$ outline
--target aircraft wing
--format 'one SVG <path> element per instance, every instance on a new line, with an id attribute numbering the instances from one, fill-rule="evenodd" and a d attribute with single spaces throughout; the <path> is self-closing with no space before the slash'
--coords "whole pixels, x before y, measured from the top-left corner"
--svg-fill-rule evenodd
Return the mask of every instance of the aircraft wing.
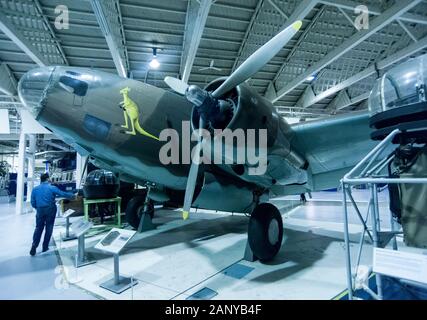
<path id="1" fill-rule="evenodd" d="M 365 112 L 336 117 L 329 119 L 296 124 L 292 126 L 294 132 L 294 136 L 291 143 L 295 149 L 303 155 L 309 163 L 308 174 L 309 172 L 309 186 L 313 191 L 318 190 L 323 190 L 338 187 L 340 179 L 371 150 L 378 142 L 370 140 L 369 114 Z"/>

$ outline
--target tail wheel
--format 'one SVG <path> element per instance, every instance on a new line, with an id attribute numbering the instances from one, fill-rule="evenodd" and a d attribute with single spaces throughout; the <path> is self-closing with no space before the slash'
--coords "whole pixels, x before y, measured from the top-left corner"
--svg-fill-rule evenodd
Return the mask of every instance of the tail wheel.
<path id="1" fill-rule="evenodd" d="M 139 225 L 141 218 L 141 217 L 144 212 L 145 198 L 147 197 L 143 196 L 134 196 L 129 202 L 126 208 L 126 210 L 125 214 L 126 220 L 133 228 L 137 229 Z M 149 214 L 152 219 L 154 215 L 154 204 L 152 200 L 150 199 L 148 203 L 148 209 L 145 213 Z"/>
<path id="2" fill-rule="evenodd" d="M 282 218 L 278 209 L 270 203 L 263 203 L 256 206 L 250 217 L 248 228 L 248 240 L 250 248 L 256 257 L 262 261 L 268 261 L 275 257 L 279 251 L 281 246 L 283 235 L 283 225 Z"/>

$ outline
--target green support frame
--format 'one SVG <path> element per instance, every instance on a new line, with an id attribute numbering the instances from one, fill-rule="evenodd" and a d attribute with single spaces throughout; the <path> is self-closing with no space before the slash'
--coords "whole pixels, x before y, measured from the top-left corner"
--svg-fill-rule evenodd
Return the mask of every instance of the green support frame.
<path id="1" fill-rule="evenodd" d="M 106 203 L 115 202 L 117 203 L 116 218 L 116 227 L 121 228 L 121 197 L 115 197 L 117 198 L 101 199 L 88 199 L 84 198 L 83 200 L 84 210 L 84 216 L 87 221 L 89 221 L 90 220 L 89 215 L 89 205 L 94 204 Z"/>

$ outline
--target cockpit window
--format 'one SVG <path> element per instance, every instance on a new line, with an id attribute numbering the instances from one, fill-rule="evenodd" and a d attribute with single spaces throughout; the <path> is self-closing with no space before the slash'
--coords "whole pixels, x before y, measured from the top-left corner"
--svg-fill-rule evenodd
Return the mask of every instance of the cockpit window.
<path id="1" fill-rule="evenodd" d="M 68 76 L 61 76 L 59 80 L 59 83 L 63 89 L 64 88 L 67 91 L 81 97 L 85 96 L 87 92 L 88 88 L 88 83 L 84 81 Z M 70 74 L 72 72 L 66 71 Z"/>
<path id="2" fill-rule="evenodd" d="M 91 115 L 87 114 L 84 119 L 83 126 L 84 130 L 88 133 L 94 137 L 99 140 L 103 140 L 107 139 L 111 127 L 111 123 L 109 123 L 105 121 Z"/>
<path id="3" fill-rule="evenodd" d="M 80 76 L 81 74 L 77 72 L 73 71 L 71 71 L 67 70 L 66 73 L 72 75 L 76 76 Z"/>

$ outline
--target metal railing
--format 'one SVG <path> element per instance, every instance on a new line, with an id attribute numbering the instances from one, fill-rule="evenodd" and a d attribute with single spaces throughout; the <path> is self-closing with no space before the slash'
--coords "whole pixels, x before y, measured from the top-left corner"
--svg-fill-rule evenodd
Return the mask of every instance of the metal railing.
<path id="1" fill-rule="evenodd" d="M 386 247 L 391 241 L 393 250 L 398 250 L 396 235 L 403 233 L 398 231 L 393 216 L 390 211 L 390 221 L 391 225 L 390 230 L 383 231 L 381 227 L 379 210 L 378 193 L 380 184 L 400 184 L 404 183 L 419 184 L 423 184 L 427 183 L 427 178 L 389 178 L 388 172 L 384 173 L 385 170 L 394 159 L 394 154 L 388 154 L 384 157 L 385 153 L 389 152 L 393 144 L 393 139 L 402 132 L 397 129 L 392 132 L 380 143 L 348 173 L 344 177 L 341 181 L 343 196 L 344 232 L 344 236 L 346 256 L 346 264 L 348 295 L 349 300 L 355 298 L 354 294 L 356 290 L 362 289 L 375 299 L 383 299 L 383 293 L 382 278 L 380 274 L 375 275 L 377 288 L 377 292 L 372 291 L 368 286 L 357 278 L 364 245 L 366 241 L 370 242 L 374 247 Z M 362 224 L 362 230 L 358 246 L 356 261 L 353 269 L 351 257 L 348 212 L 348 207 L 349 203 L 353 207 L 358 217 Z M 370 198 L 368 204 L 366 215 L 364 217 L 352 195 L 352 187 L 358 186 L 367 185 L 370 191 Z M 426 128 L 418 129 L 412 131 L 426 130 Z M 372 266 L 368 271 L 372 274 Z"/>

